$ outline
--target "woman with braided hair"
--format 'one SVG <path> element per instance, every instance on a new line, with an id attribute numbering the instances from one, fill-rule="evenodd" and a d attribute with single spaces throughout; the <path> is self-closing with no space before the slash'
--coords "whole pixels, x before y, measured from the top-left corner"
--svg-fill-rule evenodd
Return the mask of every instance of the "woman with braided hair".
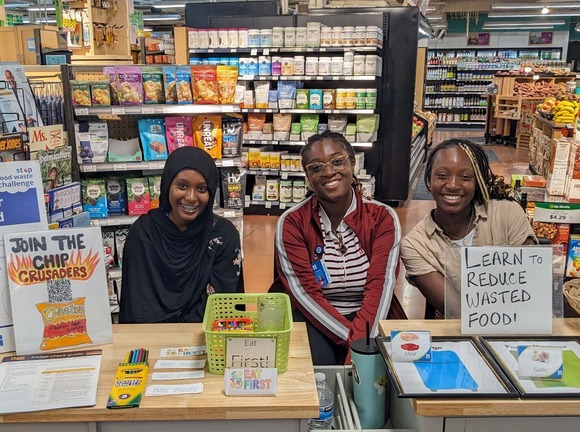
<path id="1" fill-rule="evenodd" d="M 407 271 L 407 279 L 425 295 L 428 306 L 432 306 L 440 313 L 445 312 L 445 300 L 449 312 L 456 316 L 459 302 L 459 276 L 457 270 L 457 259 L 445 258 L 445 254 L 453 254 L 451 246 L 476 246 L 536 244 L 537 240 L 527 217 L 518 204 L 514 202 L 512 190 L 504 183 L 503 177 L 492 174 L 486 153 L 480 146 L 470 141 L 461 139 L 451 139 L 434 148 L 427 160 L 424 180 L 435 201 L 436 206 L 402 241 L 401 256 Z M 445 298 L 445 278 L 456 290 L 457 296 Z M 455 267 L 451 269 L 446 267 L 446 262 Z"/>
<path id="2" fill-rule="evenodd" d="M 307 199 L 284 213 L 278 221 L 276 236 L 276 262 L 279 278 L 276 282 L 290 295 L 295 311 L 295 320 L 306 321 L 314 365 L 334 365 L 348 362 L 348 349 L 352 341 L 365 336 L 367 321 L 370 325 L 371 337 L 378 335 L 378 320 L 388 318 L 404 319 L 406 316 L 394 294 L 401 234 L 401 230 L 396 213 L 387 205 L 363 197 L 354 172 L 354 149 L 341 134 L 327 132 L 311 137 L 300 152 L 308 186 L 313 193 Z"/>

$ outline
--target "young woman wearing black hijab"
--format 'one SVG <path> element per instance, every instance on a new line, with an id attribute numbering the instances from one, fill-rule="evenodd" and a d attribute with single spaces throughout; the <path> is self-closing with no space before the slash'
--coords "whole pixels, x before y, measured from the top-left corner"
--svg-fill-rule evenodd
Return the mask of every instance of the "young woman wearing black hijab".
<path id="1" fill-rule="evenodd" d="M 139 217 L 130 229 L 124 249 L 122 287 L 121 291 L 119 323 L 202 322 L 208 296 L 215 293 L 243 292 L 243 278 L 241 274 L 240 234 L 230 221 L 213 214 L 212 207 L 220 176 L 213 160 L 202 148 L 182 147 L 171 153 L 166 162 L 161 181 L 160 208 Z"/>

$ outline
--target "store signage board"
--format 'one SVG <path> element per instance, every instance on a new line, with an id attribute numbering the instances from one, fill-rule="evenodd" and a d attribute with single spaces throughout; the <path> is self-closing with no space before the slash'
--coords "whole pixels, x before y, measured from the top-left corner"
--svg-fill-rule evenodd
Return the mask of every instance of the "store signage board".
<path id="1" fill-rule="evenodd" d="M 580 222 L 580 204 L 574 203 L 560 203 L 539 202 L 535 203 L 534 216 L 534 221 L 541 222 L 564 223 L 576 224 Z"/>
<path id="2" fill-rule="evenodd" d="M 491 246 L 487 247 L 461 247 L 461 334 L 552 334 L 552 249 L 547 247 L 520 246 Z"/>
<path id="3" fill-rule="evenodd" d="M 48 229 L 39 161 L 18 161 L 20 162 L 0 163 L 0 304 L 0 352 L 14 351 L 15 347 L 13 323 L 10 300 L 7 270 L 4 249 L 4 234 L 17 231 L 31 231 Z"/>

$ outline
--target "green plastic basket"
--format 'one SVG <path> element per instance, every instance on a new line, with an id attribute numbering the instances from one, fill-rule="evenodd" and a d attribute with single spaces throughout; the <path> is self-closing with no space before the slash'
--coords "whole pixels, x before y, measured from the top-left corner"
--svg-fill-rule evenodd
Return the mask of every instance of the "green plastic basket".
<path id="1" fill-rule="evenodd" d="M 250 332 L 238 333 L 223 331 L 213 331 L 213 322 L 217 319 L 251 317 L 255 326 L 257 313 L 253 310 L 246 311 L 244 306 L 251 305 L 257 306 L 259 294 L 214 294 L 209 296 L 204 314 L 203 327 L 205 335 L 209 372 L 213 374 L 223 374 L 226 367 L 226 337 L 253 338 L 276 338 L 276 367 L 279 373 L 286 372 L 288 363 L 290 335 L 293 325 L 291 306 L 289 295 L 281 293 L 269 293 L 271 297 L 283 298 L 286 304 L 286 312 L 284 330 L 265 332 Z"/>

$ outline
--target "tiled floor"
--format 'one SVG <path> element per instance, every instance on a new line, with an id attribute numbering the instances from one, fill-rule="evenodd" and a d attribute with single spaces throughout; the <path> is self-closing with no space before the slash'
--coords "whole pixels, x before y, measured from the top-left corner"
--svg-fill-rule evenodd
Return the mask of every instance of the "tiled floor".
<path id="1" fill-rule="evenodd" d="M 277 216 L 258 216 L 246 215 L 244 219 L 244 241 L 243 245 L 245 261 L 245 288 L 247 292 L 263 292 L 267 291 L 273 280 L 274 235 L 276 226 Z M 490 163 L 492 171 L 496 174 L 507 177 L 514 173 L 528 173 L 527 149 L 518 149 L 501 145 L 486 145 L 486 149 L 493 150 L 499 160 Z M 425 301 L 417 289 L 405 283 L 404 268 L 401 264 L 397 281 L 396 293 L 409 317 L 414 319 L 423 317 Z M 434 202 L 427 200 L 407 200 L 396 208 L 402 227 L 404 235 L 434 207 Z M 434 135 L 434 145 L 448 138 L 467 137 L 481 137 L 484 130 L 437 130 Z"/>

